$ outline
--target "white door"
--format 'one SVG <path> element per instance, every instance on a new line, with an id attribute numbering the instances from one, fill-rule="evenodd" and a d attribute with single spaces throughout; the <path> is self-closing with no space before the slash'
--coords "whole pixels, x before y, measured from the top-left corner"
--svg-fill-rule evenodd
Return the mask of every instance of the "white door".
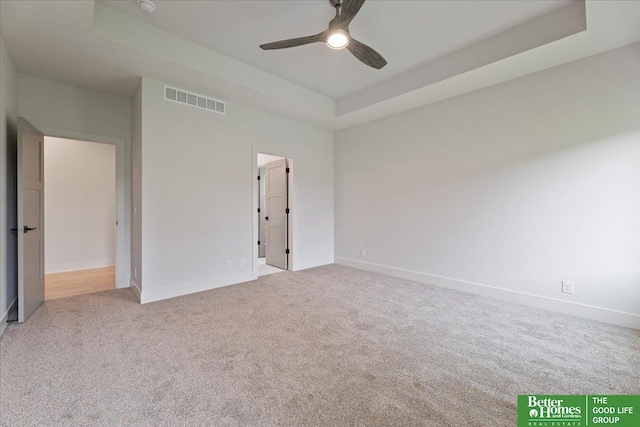
<path id="1" fill-rule="evenodd" d="M 287 198 L 287 159 L 282 159 L 265 165 L 266 171 L 266 203 L 267 207 L 266 222 L 266 264 L 285 269 L 287 269 Z"/>
<path id="2" fill-rule="evenodd" d="M 31 315 L 44 300 L 44 135 L 21 116 L 18 120 L 17 175 L 18 223 L 18 321 L 23 322 Z"/>

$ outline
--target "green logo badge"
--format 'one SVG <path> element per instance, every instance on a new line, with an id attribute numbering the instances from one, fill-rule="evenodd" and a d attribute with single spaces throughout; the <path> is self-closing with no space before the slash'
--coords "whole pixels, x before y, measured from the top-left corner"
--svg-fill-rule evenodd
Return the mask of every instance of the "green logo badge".
<path id="1" fill-rule="evenodd" d="M 640 427 L 640 395 L 518 395 L 518 427 L 576 427 L 599 426 Z"/>

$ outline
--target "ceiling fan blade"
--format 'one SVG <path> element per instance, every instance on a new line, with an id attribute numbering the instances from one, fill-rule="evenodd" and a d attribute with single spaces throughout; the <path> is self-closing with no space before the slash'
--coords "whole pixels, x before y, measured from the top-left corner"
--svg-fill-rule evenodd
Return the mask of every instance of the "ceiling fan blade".
<path id="1" fill-rule="evenodd" d="M 347 25 L 354 19 L 356 15 L 360 10 L 365 1 L 366 0 L 342 0 L 342 5 L 341 10 L 340 21 Z"/>
<path id="2" fill-rule="evenodd" d="M 380 54 L 370 47 L 352 38 L 347 48 L 355 57 L 365 64 L 376 69 L 380 69 L 387 65 L 387 62 Z"/>
<path id="3" fill-rule="evenodd" d="M 325 42 L 326 36 L 326 31 L 319 34 L 303 37 L 284 40 L 274 42 L 261 45 L 260 48 L 264 50 L 280 49 L 294 47 L 308 44 L 316 42 Z"/>

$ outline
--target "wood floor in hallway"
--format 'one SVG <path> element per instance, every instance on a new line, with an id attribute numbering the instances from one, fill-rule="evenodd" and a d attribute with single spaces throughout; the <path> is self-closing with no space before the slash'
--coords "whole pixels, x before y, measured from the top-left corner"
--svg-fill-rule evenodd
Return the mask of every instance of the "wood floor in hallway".
<path id="1" fill-rule="evenodd" d="M 115 289 L 115 266 L 50 274 L 45 276 L 45 300 L 74 296 Z"/>

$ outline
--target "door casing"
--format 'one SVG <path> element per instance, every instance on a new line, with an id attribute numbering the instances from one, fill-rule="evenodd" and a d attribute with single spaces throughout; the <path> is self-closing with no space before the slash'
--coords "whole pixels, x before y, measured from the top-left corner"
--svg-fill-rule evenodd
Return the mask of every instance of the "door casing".
<path id="1" fill-rule="evenodd" d="M 45 137 L 53 137 L 109 144 L 116 145 L 116 219 L 118 223 L 116 235 L 116 252 L 115 256 L 116 264 L 116 288 L 126 288 L 130 287 L 130 223 L 129 194 L 127 190 L 129 182 L 128 174 L 125 172 L 128 168 L 128 159 L 126 155 L 126 146 L 123 138 L 58 129 L 34 125 L 44 133 Z"/>
<path id="2" fill-rule="evenodd" d="M 259 253 L 258 257 L 266 257 L 266 219 L 265 221 L 266 213 L 266 169 L 262 165 L 259 169 L 260 182 L 259 183 L 259 198 L 258 205 L 260 210 L 259 215 L 258 228 L 259 232 L 258 241 L 260 242 L 259 247 Z"/>
<path id="3" fill-rule="evenodd" d="M 295 256 L 295 221 L 296 209 L 294 192 L 295 158 L 288 152 L 281 150 L 254 145 L 251 159 L 253 175 L 255 178 L 259 173 L 259 169 L 257 165 L 257 159 L 258 153 L 287 158 L 288 164 L 290 171 L 288 175 L 288 205 L 291 212 L 288 216 L 287 233 L 287 240 L 289 251 L 287 266 L 289 271 L 296 271 Z M 257 243 L 259 239 L 258 228 L 258 214 L 257 210 L 259 206 L 258 202 L 259 186 L 257 179 L 253 179 L 252 204 L 252 223 L 253 235 L 252 246 L 252 268 L 253 278 L 257 280 L 258 274 L 257 265 L 259 252 Z"/>

